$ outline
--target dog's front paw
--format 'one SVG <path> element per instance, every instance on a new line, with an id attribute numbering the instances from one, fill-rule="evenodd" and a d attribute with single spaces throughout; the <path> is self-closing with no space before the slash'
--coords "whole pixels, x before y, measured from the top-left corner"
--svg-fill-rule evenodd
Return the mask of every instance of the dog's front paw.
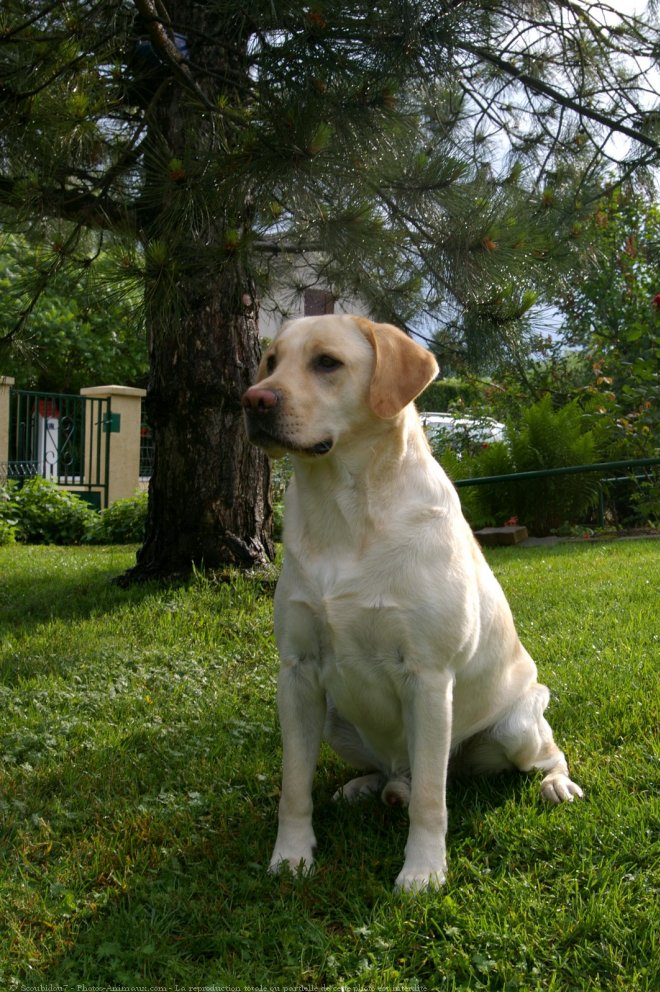
<path id="1" fill-rule="evenodd" d="M 269 873 L 278 873 L 284 870 L 289 870 L 295 874 L 306 875 L 312 873 L 314 862 L 314 854 L 316 843 L 313 830 L 304 828 L 293 829 L 280 827 L 269 867 Z"/>
<path id="2" fill-rule="evenodd" d="M 554 804 L 558 804 L 562 802 L 571 802 L 576 798 L 582 798 L 583 794 L 582 789 L 566 775 L 562 773 L 546 776 L 541 783 L 541 793 L 544 799 Z"/>
<path id="3" fill-rule="evenodd" d="M 275 849 L 271 858 L 268 870 L 270 874 L 278 874 L 288 871 L 297 876 L 306 876 L 311 874 L 314 869 L 314 864 L 313 851 L 303 854 L 287 854 Z"/>
<path id="4" fill-rule="evenodd" d="M 444 868 L 439 869 L 419 870 L 407 870 L 405 864 L 395 882 L 395 890 L 401 892 L 416 893 L 440 888 L 446 882 L 446 873 Z"/>
<path id="5" fill-rule="evenodd" d="M 444 836 L 445 832 L 444 824 L 439 823 L 435 828 L 422 827 L 411 822 L 403 866 L 395 882 L 395 890 L 405 892 L 422 892 L 426 890 L 440 888 L 446 880 L 446 872 L 447 862 Z"/>

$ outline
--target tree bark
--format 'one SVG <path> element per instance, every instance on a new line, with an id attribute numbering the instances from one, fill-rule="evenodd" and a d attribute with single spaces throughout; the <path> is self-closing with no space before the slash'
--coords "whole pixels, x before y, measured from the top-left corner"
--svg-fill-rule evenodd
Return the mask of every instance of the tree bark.
<path id="1" fill-rule="evenodd" d="M 250 229 L 250 192 L 235 190 L 230 206 L 213 200 L 213 185 L 206 186 L 204 174 L 195 173 L 196 164 L 213 157 L 215 128 L 209 121 L 208 102 L 217 97 L 217 79 L 223 77 L 230 51 L 236 54 L 247 41 L 224 27 L 232 45 L 209 44 L 207 40 L 218 29 L 216 24 L 205 24 L 206 6 L 192 0 L 173 0 L 167 5 L 173 23 L 190 27 L 190 64 L 195 66 L 194 85 L 205 98 L 201 101 L 165 73 L 148 109 L 149 130 L 143 193 L 143 229 L 147 269 L 146 314 L 150 351 L 150 375 L 146 410 L 155 441 L 155 460 L 150 485 L 146 536 L 135 566 L 122 578 L 123 583 L 187 575 L 193 567 L 217 568 L 232 565 L 243 569 L 264 564 L 273 556 L 268 462 L 262 453 L 248 442 L 244 428 L 240 398 L 254 378 L 259 358 L 256 299 L 246 256 L 236 243 L 236 231 Z M 233 79 L 240 77 L 240 58 L 231 55 Z M 223 89 L 223 95 L 239 104 L 239 94 Z M 180 207 L 173 223 L 173 201 Z"/>
<path id="2" fill-rule="evenodd" d="M 259 359 L 253 300 L 247 284 L 237 307 L 228 305 L 242 287 L 226 285 L 228 273 L 223 273 L 209 286 L 191 286 L 189 310 L 182 321 L 179 335 L 167 328 L 151 329 L 158 344 L 153 349 L 146 410 L 155 440 L 155 461 L 149 489 L 149 508 L 146 535 L 134 568 L 125 576 L 130 581 L 186 575 L 193 566 L 215 568 L 232 564 L 243 569 L 264 564 L 272 555 L 268 468 L 264 456 L 246 440 L 240 398 L 252 380 Z"/>

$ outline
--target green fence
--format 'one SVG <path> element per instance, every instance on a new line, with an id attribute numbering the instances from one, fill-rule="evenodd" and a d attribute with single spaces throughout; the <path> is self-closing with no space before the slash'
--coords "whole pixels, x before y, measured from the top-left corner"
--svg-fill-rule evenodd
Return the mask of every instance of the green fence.
<path id="1" fill-rule="evenodd" d="M 65 394 L 12 389 L 10 397 L 7 479 L 21 480 L 38 475 L 78 493 L 99 509 L 108 506 L 108 482 L 112 417 L 109 399 Z"/>
<path id="2" fill-rule="evenodd" d="M 640 469 L 660 465 L 660 457 L 655 456 L 646 458 L 559 467 L 521 472 L 454 480 L 454 484 L 457 488 L 542 478 L 564 475 L 592 473 L 600 473 L 602 477 L 601 483 L 612 484 L 631 478 L 629 474 L 612 477 L 611 473 L 624 470 L 635 472 Z M 601 484 L 599 496 L 599 526 L 604 526 L 604 492 Z"/>

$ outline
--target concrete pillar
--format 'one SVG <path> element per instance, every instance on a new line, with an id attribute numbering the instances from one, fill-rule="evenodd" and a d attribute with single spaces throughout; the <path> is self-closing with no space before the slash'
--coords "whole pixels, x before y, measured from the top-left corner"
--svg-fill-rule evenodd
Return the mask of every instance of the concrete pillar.
<path id="1" fill-rule="evenodd" d="M 109 441 L 108 506 L 118 499 L 133 496 L 138 488 L 139 479 L 141 413 L 141 400 L 146 394 L 146 390 L 124 386 L 108 385 L 107 386 L 87 387 L 80 390 L 82 396 L 100 399 L 110 398 L 111 423 L 107 427 L 108 432 L 104 436 L 104 442 Z M 99 454 L 105 459 L 105 450 Z M 96 457 L 95 451 L 92 457 Z"/>
<path id="2" fill-rule="evenodd" d="M 9 429 L 10 407 L 10 393 L 15 381 L 12 377 L 0 376 L 0 485 L 6 481 L 6 469 L 9 458 Z"/>

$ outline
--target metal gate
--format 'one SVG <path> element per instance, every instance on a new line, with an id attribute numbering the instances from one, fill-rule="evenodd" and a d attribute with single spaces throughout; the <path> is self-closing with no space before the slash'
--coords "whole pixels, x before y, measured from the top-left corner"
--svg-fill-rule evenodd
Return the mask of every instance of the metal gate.
<path id="1" fill-rule="evenodd" d="M 13 389 L 10 400 L 8 479 L 22 480 L 39 475 L 69 490 L 77 493 L 99 509 L 107 508 L 110 444 L 112 422 L 111 399 Z"/>

